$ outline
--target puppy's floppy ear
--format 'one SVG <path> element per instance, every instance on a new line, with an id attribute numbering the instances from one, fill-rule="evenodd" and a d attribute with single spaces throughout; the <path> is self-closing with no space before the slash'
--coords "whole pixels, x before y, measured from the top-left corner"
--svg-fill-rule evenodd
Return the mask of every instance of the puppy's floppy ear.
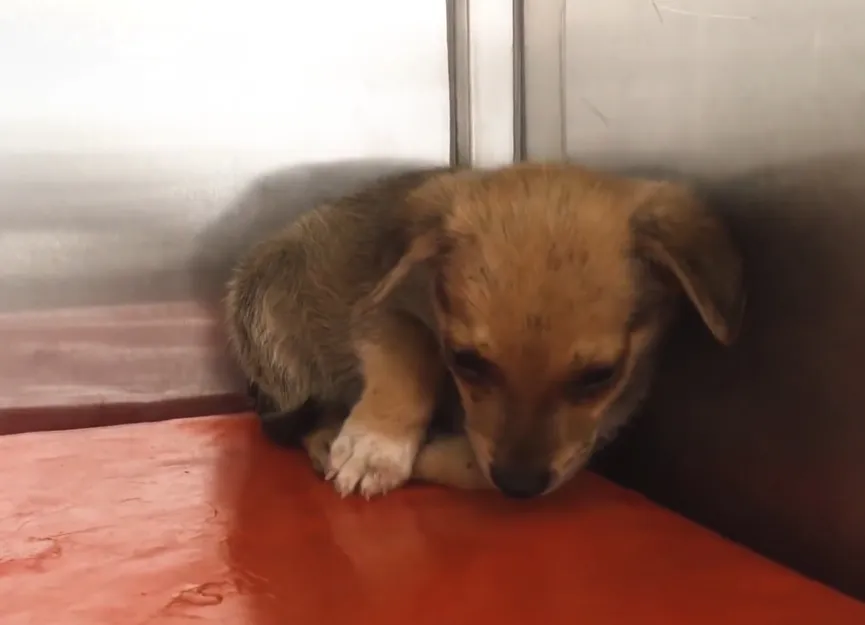
<path id="1" fill-rule="evenodd" d="M 405 230 L 407 242 L 404 253 L 396 264 L 377 285 L 366 299 L 365 306 L 371 307 L 381 303 L 399 286 L 412 271 L 422 265 L 429 265 L 449 249 L 449 241 L 445 231 L 445 220 L 452 204 L 455 187 L 463 174 L 459 173 L 448 173 L 433 177 L 412 191 L 407 196 L 408 220 Z"/>
<path id="2" fill-rule="evenodd" d="M 745 296 L 742 259 L 723 223 L 688 188 L 668 182 L 641 182 L 640 197 L 636 209 L 630 217 L 637 254 L 667 270 L 675 277 L 713 335 L 721 344 L 728 345 L 736 340 L 744 312 Z"/>

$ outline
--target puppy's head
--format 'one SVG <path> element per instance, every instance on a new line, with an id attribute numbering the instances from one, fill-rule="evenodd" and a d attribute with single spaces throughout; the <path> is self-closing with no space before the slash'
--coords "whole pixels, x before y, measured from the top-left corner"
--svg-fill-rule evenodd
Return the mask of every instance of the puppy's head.
<path id="1" fill-rule="evenodd" d="M 426 218 L 405 258 L 390 277 L 390 288 L 412 267 L 422 262 L 432 271 L 431 289 L 445 360 L 454 376 L 465 408 L 467 431 L 482 469 L 494 485 L 508 496 L 530 497 L 554 490 L 585 464 L 599 439 L 633 410 L 648 383 L 648 373 L 656 343 L 671 316 L 677 295 L 686 295 L 717 340 L 726 345 L 734 339 L 743 311 L 742 262 L 723 227 L 688 190 L 673 184 L 608 176 L 567 165 L 521 165 L 490 172 L 468 172 L 442 176 L 419 188 L 414 199 Z"/>

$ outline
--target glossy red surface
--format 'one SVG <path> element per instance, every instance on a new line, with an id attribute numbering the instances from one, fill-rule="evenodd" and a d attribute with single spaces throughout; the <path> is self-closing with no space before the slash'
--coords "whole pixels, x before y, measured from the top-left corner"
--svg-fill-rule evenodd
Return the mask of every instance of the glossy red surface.
<path id="1" fill-rule="evenodd" d="M 0 475 L 4 476 L 0 509 L 0 622 L 4 625 L 133 625 L 199 622 L 237 625 L 376 624 L 610 624 L 865 624 L 865 606 L 804 579 L 589 473 L 560 493 L 536 502 L 509 502 L 495 494 L 464 493 L 416 485 L 374 501 L 342 499 L 313 475 L 302 455 L 271 447 L 260 438 L 253 419 L 236 416 L 0 437 Z"/>

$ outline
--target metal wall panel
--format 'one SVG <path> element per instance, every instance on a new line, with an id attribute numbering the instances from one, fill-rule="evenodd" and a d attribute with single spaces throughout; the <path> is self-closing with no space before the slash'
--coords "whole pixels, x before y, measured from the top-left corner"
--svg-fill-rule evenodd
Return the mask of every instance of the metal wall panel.
<path id="1" fill-rule="evenodd" d="M 252 226 L 247 242 L 296 211 L 403 163 L 445 163 L 450 149 L 449 81 L 445 6 L 437 0 L 228 1 L 182 0 L 60 2 L 54 0 L 13 0 L 0 3 L 0 311 L 190 298 L 201 276 L 190 270 L 201 252 L 224 258 L 234 253 L 231 237 Z M 262 223 L 253 213 L 268 213 Z"/>
<path id="2" fill-rule="evenodd" d="M 744 333 L 734 349 L 720 350 L 692 318 L 674 334 L 651 401 L 603 466 L 618 479 L 771 556 L 865 599 L 865 385 L 861 384 L 865 336 L 865 24 L 865 3 L 847 0 L 526 0 L 526 141 L 529 157 L 570 159 L 614 169 L 637 170 L 681 176 L 699 186 L 730 224 L 745 253 L 750 296 Z"/>
<path id="3" fill-rule="evenodd" d="M 861 148 L 865 137 L 865 5 L 855 0 L 568 0 L 565 21 L 566 42 L 563 49 L 566 147 L 568 156 L 599 163 L 663 165 L 683 171 L 713 176 Z"/>

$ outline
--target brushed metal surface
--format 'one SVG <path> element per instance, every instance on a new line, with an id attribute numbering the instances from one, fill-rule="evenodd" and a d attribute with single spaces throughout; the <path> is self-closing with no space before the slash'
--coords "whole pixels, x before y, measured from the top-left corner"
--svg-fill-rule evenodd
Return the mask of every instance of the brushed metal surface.
<path id="1" fill-rule="evenodd" d="M 195 273 L 197 258 L 229 245 L 209 235 L 230 220 L 238 238 L 237 206 L 278 179 L 290 187 L 286 204 L 273 210 L 288 219 L 299 209 L 343 191 L 404 161 L 442 164 L 450 157 L 446 11 L 441 1 L 340 0 L 324 3 L 258 0 L 215 3 L 199 0 L 120 3 L 105 0 L 69 4 L 40 0 L 0 3 L 0 311 L 188 299 L 201 279 L 215 280 L 213 273 Z M 250 241 L 262 232 L 249 232 Z"/>
<path id="2" fill-rule="evenodd" d="M 698 184 L 729 221 L 746 254 L 750 296 L 745 329 L 739 344 L 730 351 L 719 350 L 696 323 L 685 324 L 675 336 L 651 400 L 606 466 L 621 481 L 770 556 L 865 599 L 865 385 L 861 384 L 865 329 L 865 135 L 865 5 L 855 0 L 645 0 L 567 0 L 559 15 L 548 5 L 527 20 L 526 82 L 537 90 L 526 95 L 529 156 L 567 158 L 610 168 L 679 176 Z M 552 42 L 559 32 L 564 42 L 559 49 Z"/>

